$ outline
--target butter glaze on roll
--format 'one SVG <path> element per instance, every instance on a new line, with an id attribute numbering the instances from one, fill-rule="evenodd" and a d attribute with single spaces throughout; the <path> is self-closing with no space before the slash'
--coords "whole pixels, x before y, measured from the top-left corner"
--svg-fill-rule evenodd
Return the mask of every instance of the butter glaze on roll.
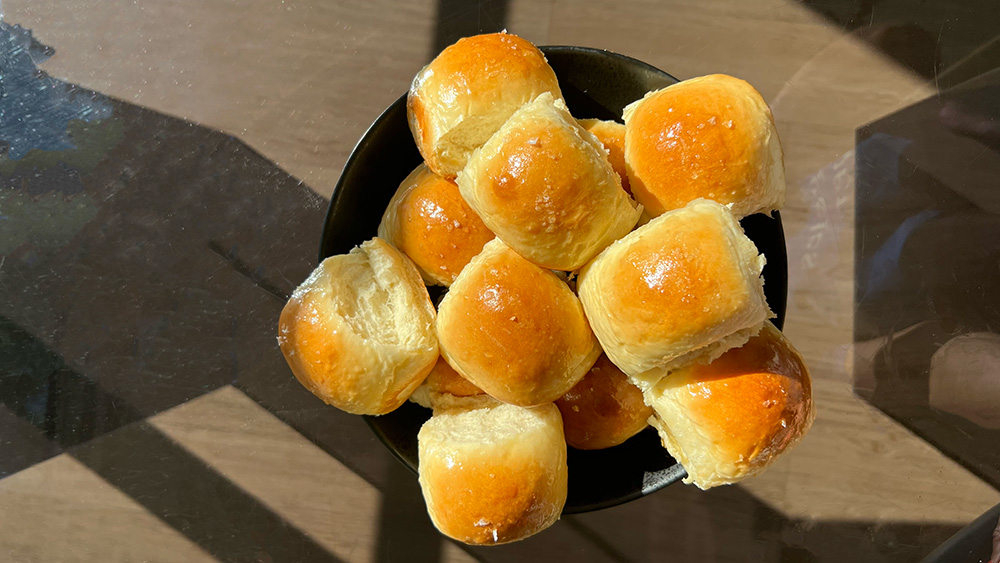
<path id="1" fill-rule="evenodd" d="M 579 295 L 591 325 L 607 355 L 644 391 L 669 370 L 695 360 L 710 361 L 732 347 L 741 345 L 759 331 L 764 321 L 772 315 L 765 301 L 761 273 L 765 260 L 730 213 L 720 204 L 706 200 L 696 200 L 684 208 L 660 215 L 611 246 L 580 272 L 578 283 Z"/>
<path id="2" fill-rule="evenodd" d="M 595 119 L 580 119 L 579 124 L 596 137 L 606 150 L 609 162 L 621 180 L 622 188 L 631 195 L 631 190 L 628 179 L 624 152 L 625 128 L 623 124 L 613 121 L 607 121 Z"/>
<path id="3" fill-rule="evenodd" d="M 726 75 L 712 75 L 684 81 L 650 93 L 625 108 L 625 158 L 633 195 L 651 216 L 682 207 L 696 198 L 711 199 L 729 207 L 738 219 L 750 214 L 781 209 L 785 200 L 785 184 L 783 156 L 771 111 L 757 91 L 745 81 Z"/>
<path id="4" fill-rule="evenodd" d="M 473 408 L 457 407 L 434 414 L 421 428 L 418 435 L 419 481 L 431 520 L 439 531 L 451 538 L 471 545 L 496 545 L 523 539 L 545 529 L 558 520 L 567 499 L 568 474 L 561 418 L 558 409 L 553 404 L 524 408 L 495 402 L 473 403 Z"/>
<path id="5" fill-rule="evenodd" d="M 567 285 L 553 273 L 529 262 L 495 238 L 464 269 L 440 304 L 437 328 L 442 354 L 450 365 L 469 381 L 496 399 L 521 406 L 529 406 L 552 402 L 572 388 L 592 366 L 600 354 L 600 347 L 587 322 L 580 302 Z"/>
<path id="6" fill-rule="evenodd" d="M 434 330 L 435 312 L 418 272 L 408 259 L 383 240 L 375 238 L 353 249 L 349 254 L 329 257 L 296 289 L 280 314 L 278 342 L 287 362 L 297 379 L 310 391 L 325 402 L 349 413 L 375 415 L 388 413 L 403 403 L 431 370 L 438 355 L 438 343 Z"/>
<path id="7" fill-rule="evenodd" d="M 407 114 L 410 128 L 419 150 L 428 166 L 439 175 L 452 179 L 464 167 L 471 152 L 486 142 L 518 108 L 546 92 L 558 98 L 562 98 L 557 78 L 541 51 L 528 41 L 508 33 L 495 33 L 464 38 L 444 50 L 414 77 L 407 99 Z"/>
<path id="8" fill-rule="evenodd" d="M 673 372 L 645 394 L 657 414 L 649 422 L 656 427 L 667 450 L 688 471 L 684 483 L 693 483 L 703 489 L 735 482 L 761 472 L 806 433 L 814 418 L 810 375 L 800 355 L 781 333 L 769 321 L 758 334 L 741 347 L 730 350 L 710 364 L 693 364 Z"/>
<path id="9" fill-rule="evenodd" d="M 494 236 L 462 197 L 456 184 L 437 175 L 421 163 L 401 184 L 388 205 L 378 228 L 378 235 L 408 256 L 415 264 L 426 282 L 431 285 L 449 286 L 461 270 Z"/>
<path id="10" fill-rule="evenodd" d="M 571 271 L 580 268 L 616 239 L 629 232 L 637 221 L 641 210 L 623 189 L 600 142 L 577 123 L 561 100 L 556 100 L 549 94 L 543 94 L 532 102 L 519 109 L 483 147 L 474 153 L 457 180 L 462 195 L 491 231 L 517 252 L 534 263 L 549 269 Z"/>
<path id="11" fill-rule="evenodd" d="M 654 411 L 645 404 L 642 392 L 603 354 L 579 383 L 555 402 L 563 417 L 564 429 L 567 443 L 574 448 L 588 450 L 608 448 L 622 443 L 648 426 L 648 420 Z"/>

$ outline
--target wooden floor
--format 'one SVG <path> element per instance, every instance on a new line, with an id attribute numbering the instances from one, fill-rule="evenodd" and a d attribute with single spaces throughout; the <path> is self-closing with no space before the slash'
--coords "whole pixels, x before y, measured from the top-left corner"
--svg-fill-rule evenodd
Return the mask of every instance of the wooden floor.
<path id="1" fill-rule="evenodd" d="M 808 528 L 817 522 L 851 522 L 962 525 L 1000 501 L 1000 493 L 852 393 L 854 134 L 857 127 L 935 93 L 933 86 L 791 0 L 632 1 L 627 2 L 514 0 L 507 5 L 506 28 L 540 44 L 584 45 L 609 49 L 642 59 L 681 78 L 716 72 L 730 73 L 754 83 L 772 107 L 785 152 L 790 201 L 783 215 L 790 257 L 786 334 L 800 348 L 812 369 L 818 416 L 809 437 L 764 475 L 734 487 Z M 57 78 L 233 134 L 323 195 L 328 197 L 354 144 L 379 112 L 406 90 L 413 75 L 432 56 L 438 1 L 354 2 L 247 0 L 240 2 L 96 0 L 4 0 L 4 20 L 28 28 L 56 54 L 40 67 Z M 150 423 L 343 561 L 375 561 L 377 552 L 381 493 L 234 388 L 227 387 L 155 417 Z M 15 561 L 202 561 L 213 557 L 73 459 L 61 455 L 0 481 L 0 559 Z M 577 523 L 612 534 L 638 533 L 644 540 L 616 542 L 617 557 L 630 560 L 661 559 L 669 549 L 681 560 L 744 560 L 710 539 L 692 537 L 679 548 L 648 521 L 634 521 L 664 511 L 646 500 L 578 519 Z M 730 496 L 669 491 L 690 511 L 711 511 Z M 477 556 L 444 541 L 440 559 L 464 562 Z M 662 513 L 684 519 L 688 513 Z"/>

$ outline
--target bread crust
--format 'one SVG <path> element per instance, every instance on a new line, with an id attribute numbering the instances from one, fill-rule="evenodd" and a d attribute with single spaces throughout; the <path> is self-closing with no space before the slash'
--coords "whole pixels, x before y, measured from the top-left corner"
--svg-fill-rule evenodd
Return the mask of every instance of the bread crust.
<path id="1" fill-rule="evenodd" d="M 626 168 L 633 194 L 651 216 L 682 207 L 696 198 L 711 199 L 729 207 L 738 219 L 750 214 L 780 209 L 785 203 L 785 183 L 783 155 L 771 111 L 757 91 L 745 81 L 726 75 L 711 75 L 684 81 L 650 93 L 624 109 Z"/>
<path id="2" fill-rule="evenodd" d="M 378 230 L 378 235 L 401 251 L 414 262 L 425 282 L 431 285 L 449 286 L 464 267 L 494 236 L 462 197 L 456 184 L 437 175 L 421 164 L 403 180 L 384 212 Z"/>
<path id="3" fill-rule="evenodd" d="M 419 480 L 430 517 L 437 529 L 449 537 L 473 545 L 496 545 L 524 539 L 550 526 L 559 518 L 567 497 L 568 475 L 565 444 L 559 410 L 552 403 L 528 409 L 494 402 L 470 408 L 456 408 L 436 413 L 423 426 L 418 434 Z"/>
<path id="4" fill-rule="evenodd" d="M 652 409 L 645 405 L 642 392 L 629 381 L 628 377 L 609 360 L 603 353 L 597 361 L 580 382 L 555 402 L 562 415 L 566 440 L 569 445 L 577 449 L 590 450 L 609 448 L 622 443 L 648 426 L 648 419 L 653 413 Z"/>
<path id="5" fill-rule="evenodd" d="M 554 274 L 527 261 L 497 239 L 493 239 L 461 273 L 439 306 L 437 330 L 441 344 L 441 353 L 452 367 L 468 380 L 495 398 L 511 404 L 530 406 L 551 402 L 573 387 L 600 356 L 600 347 L 586 319 L 580 302 L 563 280 Z"/>
<path id="6" fill-rule="evenodd" d="M 594 119 L 580 119 L 578 121 L 582 127 L 595 136 L 603 146 L 607 153 L 608 160 L 615 172 L 619 177 L 623 188 L 628 194 L 632 194 L 628 178 L 624 152 L 625 126 L 619 122 Z"/>
<path id="7" fill-rule="evenodd" d="M 657 413 L 650 420 L 670 454 L 684 466 L 688 474 L 684 481 L 705 489 L 735 482 L 761 472 L 808 431 L 815 416 L 809 372 L 800 354 L 772 323 L 766 322 L 762 331 L 741 347 L 732 349 L 708 365 L 696 363 L 674 371 L 646 393 L 646 399 Z"/>
<path id="8" fill-rule="evenodd" d="M 483 147 L 475 152 L 457 179 L 462 196 L 497 236 L 525 258 L 545 268 L 567 271 L 577 270 L 618 238 L 629 232 L 638 220 L 641 210 L 622 188 L 600 141 L 581 127 L 569 113 L 565 105 L 548 94 L 543 94 L 532 102 L 519 109 Z"/>
<path id="9" fill-rule="evenodd" d="M 541 51 L 528 41 L 509 33 L 493 33 L 464 38 L 444 50 L 414 77 L 407 99 L 407 114 L 411 132 L 422 156 L 432 171 L 446 178 L 453 178 L 465 165 L 470 153 L 481 145 L 522 105 L 547 92 L 558 98 L 562 97 L 557 78 Z"/>
<path id="10" fill-rule="evenodd" d="M 761 275 L 765 261 L 729 212 L 717 202 L 696 200 L 684 208 L 663 214 L 613 244 L 581 271 L 578 280 L 579 295 L 588 319 L 605 352 L 644 391 L 671 369 L 695 360 L 711 360 L 729 348 L 743 344 L 772 315 L 766 303 Z"/>

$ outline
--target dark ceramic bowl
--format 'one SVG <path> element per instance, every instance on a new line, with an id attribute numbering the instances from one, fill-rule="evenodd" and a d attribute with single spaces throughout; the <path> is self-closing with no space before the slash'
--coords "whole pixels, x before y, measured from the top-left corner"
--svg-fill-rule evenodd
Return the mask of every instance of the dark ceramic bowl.
<path id="1" fill-rule="evenodd" d="M 375 121 L 356 146 L 333 193 L 321 242 L 320 259 L 349 252 L 353 247 L 374 236 L 384 210 L 399 184 L 421 161 L 407 124 L 404 94 Z M 625 443 L 610 449 L 595 451 L 568 450 L 569 494 L 564 514 L 590 511 L 617 505 L 651 493 L 684 477 L 685 471 L 661 446 L 655 430 L 648 428 Z M 575 117 L 621 121 L 624 107 L 651 90 L 659 89 L 677 82 L 675 78 L 643 62 L 611 52 L 579 47 L 554 46 L 541 48 L 558 77 L 567 105 Z M 787 283 L 787 265 L 783 232 L 779 215 L 772 218 L 756 214 L 741 221 L 747 234 L 768 259 L 764 271 L 766 299 L 776 315 L 776 324 L 780 329 L 784 319 Z M 394 412 L 378 417 L 366 417 L 367 423 L 390 451 L 415 473 L 417 466 L 417 432 L 431 411 L 407 402 Z"/>

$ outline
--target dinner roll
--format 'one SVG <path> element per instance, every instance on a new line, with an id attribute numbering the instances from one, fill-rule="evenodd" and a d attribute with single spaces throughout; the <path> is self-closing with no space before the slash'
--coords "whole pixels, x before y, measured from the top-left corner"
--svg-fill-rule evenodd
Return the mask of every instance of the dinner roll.
<path id="1" fill-rule="evenodd" d="M 442 354 L 450 365 L 469 381 L 495 398 L 511 404 L 529 406 L 552 402 L 572 388 L 600 356 L 600 347 L 587 322 L 580 302 L 567 285 L 554 274 L 527 261 L 496 238 L 467 266 L 452 285 L 439 307 L 437 329 Z"/>
<path id="2" fill-rule="evenodd" d="M 682 207 L 696 198 L 708 198 L 728 206 L 737 218 L 759 212 L 767 212 L 781 208 L 786 200 L 783 157 L 772 114 L 758 92 L 748 82 L 724 75 L 711 75 L 681 82 L 649 94 L 625 108 L 625 158 L 633 195 L 652 216 Z"/>
<path id="3" fill-rule="evenodd" d="M 765 300 L 761 275 L 765 261 L 732 215 L 720 204 L 706 200 L 697 200 L 683 208 L 660 215 L 612 245 L 579 273 L 578 291 L 591 326 L 611 360 L 644 391 L 668 370 L 697 359 L 711 360 L 729 348 L 743 344 L 771 315 Z"/>
<path id="4" fill-rule="evenodd" d="M 526 538 L 552 525 L 559 517 L 566 500 L 568 483 L 565 444 L 559 410 L 550 403 L 529 409 L 495 402 L 468 409 L 459 408 L 435 413 L 421 428 L 418 435 L 419 480 L 429 515 L 436 528 L 449 537 L 472 545 L 496 545 Z"/>
<path id="5" fill-rule="evenodd" d="M 428 408 L 434 408 L 436 403 L 440 403 L 440 398 L 444 395 L 451 397 L 465 397 L 485 394 L 482 390 L 475 386 L 447 364 L 443 357 L 439 357 L 436 363 L 421 385 L 411 395 L 410 400 Z"/>
<path id="6" fill-rule="evenodd" d="M 636 222 L 641 211 L 621 186 L 599 141 L 572 118 L 563 102 L 546 93 L 517 111 L 483 147 L 474 153 L 457 180 L 462 195 L 491 231 L 522 256 L 545 268 L 568 271 L 578 269 L 616 239 L 629 232 Z"/>
<path id="7" fill-rule="evenodd" d="M 431 170 L 447 178 L 453 178 L 465 165 L 470 153 L 488 140 L 519 107 L 546 92 L 561 99 L 558 80 L 542 53 L 530 42 L 512 34 L 496 33 L 464 38 L 444 50 L 414 77 L 407 99 L 407 113 L 410 129 L 421 154 Z"/>
<path id="8" fill-rule="evenodd" d="M 607 152 L 609 162 L 621 181 L 622 187 L 627 193 L 632 194 L 628 179 L 625 161 L 624 150 L 625 128 L 623 124 L 613 121 L 607 121 L 595 119 L 580 119 L 578 123 L 599 140 Z"/>
<path id="9" fill-rule="evenodd" d="M 417 270 L 407 258 L 380 238 L 372 238 L 347 254 L 326 258 L 294 292 L 280 315 L 278 343 L 296 378 L 319 399 L 350 413 L 375 415 L 388 413 L 403 403 L 433 367 L 438 355 L 438 344 L 434 329 L 435 312 Z"/>
<path id="10" fill-rule="evenodd" d="M 622 443 L 648 426 L 648 420 L 654 411 L 643 403 L 643 393 L 628 380 L 627 376 L 602 354 L 595 364 L 580 382 L 555 402 L 562 415 L 566 440 L 569 445 L 578 449 L 588 450 L 608 448 Z"/>
<path id="11" fill-rule="evenodd" d="M 404 253 L 415 263 L 427 284 L 449 286 L 461 270 L 494 236 L 464 200 L 455 184 L 431 172 L 425 165 L 421 163 L 401 184 L 385 210 L 377 234 Z"/>
<path id="12" fill-rule="evenodd" d="M 759 473 L 806 433 L 814 417 L 814 413 L 809 372 L 798 352 L 769 321 L 758 334 L 741 347 L 732 349 L 708 365 L 692 364 L 671 373 L 645 394 L 656 414 L 649 422 L 657 428 L 664 446 L 673 457 L 682 464 L 688 475 L 684 481 L 704 489 L 734 482 Z"/>

